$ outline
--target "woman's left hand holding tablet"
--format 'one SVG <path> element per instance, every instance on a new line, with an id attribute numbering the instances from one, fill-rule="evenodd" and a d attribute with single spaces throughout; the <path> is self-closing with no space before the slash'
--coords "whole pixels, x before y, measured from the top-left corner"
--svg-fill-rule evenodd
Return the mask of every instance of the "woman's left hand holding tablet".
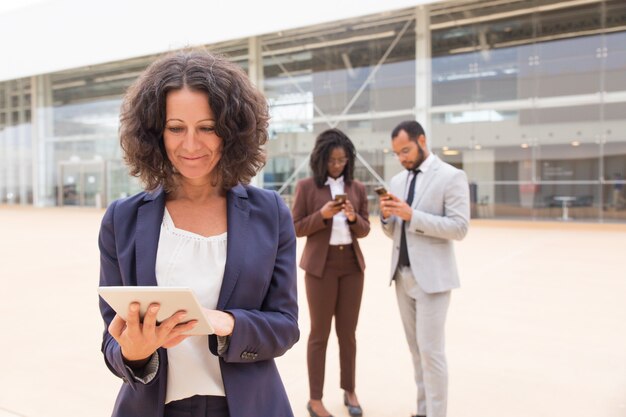
<path id="1" fill-rule="evenodd" d="M 139 303 L 130 303 L 126 321 L 117 314 L 109 325 L 108 330 L 111 335 L 119 344 L 125 361 L 132 362 L 142 361 L 148 358 L 160 347 L 172 347 L 184 340 L 187 336 L 181 334 L 192 329 L 198 322 L 193 320 L 183 324 L 186 315 L 185 311 L 179 311 L 157 325 L 157 316 L 160 306 L 152 303 L 141 321 L 139 311 Z"/>

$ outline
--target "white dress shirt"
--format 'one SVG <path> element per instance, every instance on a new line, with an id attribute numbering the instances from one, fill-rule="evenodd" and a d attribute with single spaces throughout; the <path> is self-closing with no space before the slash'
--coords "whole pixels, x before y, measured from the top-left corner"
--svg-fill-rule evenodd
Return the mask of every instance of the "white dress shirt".
<path id="1" fill-rule="evenodd" d="M 216 236 L 205 237 L 191 232 L 176 228 L 166 208 L 159 239 L 156 263 L 156 277 L 159 286 L 168 286 L 187 287 L 192 289 L 203 307 L 210 309 L 216 308 L 225 269 L 227 242 L 227 232 Z M 166 403 L 198 395 L 224 396 L 225 392 L 218 358 L 209 351 L 208 336 L 190 336 L 178 345 L 167 349 L 168 365 Z"/>
<path id="2" fill-rule="evenodd" d="M 332 217 L 332 230 L 329 245 L 345 245 L 353 243 L 348 223 L 347 222 L 347 217 L 343 211 L 341 211 Z M 337 194 L 345 194 L 344 180 L 342 175 L 336 179 L 329 176 L 325 184 L 330 186 L 331 195 L 333 200 Z"/>
<path id="3" fill-rule="evenodd" d="M 423 182 L 424 175 L 429 169 L 434 159 L 433 155 L 429 153 L 429 156 L 422 162 L 418 168 L 421 173 L 417 178 L 415 184 L 414 196 L 417 196 Z M 407 181 L 405 187 L 404 200 L 406 201 L 408 197 L 408 189 L 411 182 L 414 174 L 410 171 L 407 177 Z M 413 202 L 417 201 L 414 197 Z"/>

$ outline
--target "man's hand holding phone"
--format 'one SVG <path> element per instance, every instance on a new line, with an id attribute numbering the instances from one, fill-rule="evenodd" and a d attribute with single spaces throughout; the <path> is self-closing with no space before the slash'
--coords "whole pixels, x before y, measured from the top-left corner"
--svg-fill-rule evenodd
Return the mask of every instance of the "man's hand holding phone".
<path id="1" fill-rule="evenodd" d="M 380 212 L 383 219 L 386 219 L 393 215 L 397 216 L 405 221 L 410 221 L 413 212 L 411 207 L 403 200 L 392 194 L 387 192 L 384 197 L 385 198 L 381 197 L 379 202 Z"/>
<path id="2" fill-rule="evenodd" d="M 385 187 L 381 186 L 374 189 L 374 190 L 381 200 L 390 198 L 389 197 L 388 192 Z"/>

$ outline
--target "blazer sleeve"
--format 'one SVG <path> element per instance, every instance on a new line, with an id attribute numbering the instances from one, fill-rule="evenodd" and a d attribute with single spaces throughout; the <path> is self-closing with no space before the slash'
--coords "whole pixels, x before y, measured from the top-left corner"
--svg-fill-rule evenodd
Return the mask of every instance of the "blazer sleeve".
<path id="1" fill-rule="evenodd" d="M 117 200 L 110 205 L 105 214 L 102 221 L 99 235 L 100 263 L 100 273 L 99 286 L 119 286 L 123 285 L 120 269 L 118 263 L 115 238 L 115 232 L 114 215 L 117 204 Z M 104 324 L 103 339 L 101 350 L 104 356 L 105 363 L 112 373 L 127 383 L 135 390 L 138 383 L 149 385 L 154 383 L 158 378 L 152 378 L 147 382 L 140 381 L 132 371 L 125 364 L 122 357 L 121 348 L 115 339 L 108 333 L 108 327 L 116 313 L 102 298 L 100 298 L 99 305 Z M 158 369 L 158 358 L 153 358 L 151 363 L 155 363 L 155 359 Z"/>
<path id="2" fill-rule="evenodd" d="M 291 216 L 288 209 L 279 196 L 275 194 L 276 203 L 278 208 L 278 245 L 272 277 L 268 290 L 260 310 L 232 309 L 226 310 L 235 317 L 235 326 L 230 339 L 228 350 L 220 355 L 225 362 L 246 362 L 268 360 L 282 355 L 298 341 L 299 337 L 296 277 L 296 240 Z M 248 356 L 244 357 L 241 353 L 246 351 L 256 353 L 252 359 Z"/>
<path id="3" fill-rule="evenodd" d="M 460 170 L 456 170 L 448 183 L 446 184 L 444 192 L 444 208 L 443 215 L 435 215 L 414 209 L 408 230 L 409 232 L 421 234 L 449 240 L 462 240 L 466 235 L 468 230 L 470 213 L 469 204 L 469 189 L 466 174 Z"/>
<path id="4" fill-rule="evenodd" d="M 329 222 L 326 222 L 322 216 L 320 210 L 313 207 L 312 194 L 317 190 L 309 188 L 301 181 L 296 186 L 296 188 L 292 210 L 296 236 L 299 237 L 308 236 L 333 225 Z"/>
<path id="5" fill-rule="evenodd" d="M 394 238 L 394 235 L 396 224 L 400 219 L 393 215 L 387 218 L 386 220 L 382 218 L 382 213 L 380 216 L 380 220 L 383 231 L 385 235 L 392 239 Z M 396 181 L 396 177 L 391 179 L 390 188 L 392 191 L 396 189 L 395 185 Z"/>
<path id="6" fill-rule="evenodd" d="M 380 219 L 382 228 L 385 235 L 393 239 L 394 237 L 395 224 L 395 220 L 394 216 L 390 216 L 390 217 L 386 219 L 386 220 L 381 217 Z"/>
<path id="7" fill-rule="evenodd" d="M 348 223 L 353 236 L 357 238 L 363 238 L 369 234 L 370 228 L 368 205 L 367 194 L 365 188 L 361 183 L 355 183 L 358 194 L 357 206 L 355 207 L 356 221 L 353 223 Z"/>

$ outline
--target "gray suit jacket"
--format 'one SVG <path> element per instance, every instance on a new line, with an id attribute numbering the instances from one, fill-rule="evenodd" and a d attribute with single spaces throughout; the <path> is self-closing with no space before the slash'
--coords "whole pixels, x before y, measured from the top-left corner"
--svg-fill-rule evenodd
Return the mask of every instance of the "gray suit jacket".
<path id="1" fill-rule="evenodd" d="M 468 229 L 470 212 L 468 180 L 464 172 L 442 161 L 432 153 L 434 160 L 427 171 L 418 175 L 423 175 L 420 188 L 416 192 L 412 206 L 413 212 L 410 224 L 405 225 L 408 253 L 412 271 L 420 287 L 427 293 L 434 293 L 447 291 L 460 286 L 452 240 L 460 240 L 464 238 Z M 398 261 L 402 219 L 392 216 L 383 223 L 383 231 L 393 239 L 393 247 L 391 269 L 391 279 L 393 279 Z M 392 178 L 390 185 L 390 192 L 403 199 L 410 172 L 405 170 Z"/>

